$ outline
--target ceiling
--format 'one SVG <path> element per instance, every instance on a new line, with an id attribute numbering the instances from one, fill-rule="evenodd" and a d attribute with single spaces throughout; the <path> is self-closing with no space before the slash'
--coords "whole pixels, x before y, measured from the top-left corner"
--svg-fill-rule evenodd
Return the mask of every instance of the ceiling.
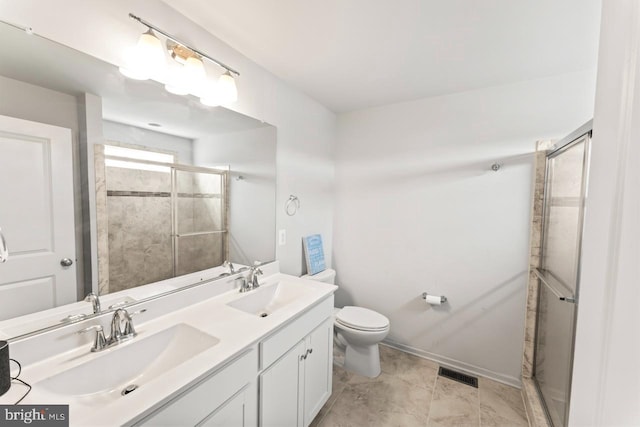
<path id="1" fill-rule="evenodd" d="M 601 0 L 334 0 L 312 1 L 288 0 L 185 0 L 165 2 L 262 66 L 336 112 L 341 112 L 562 74 L 596 67 Z"/>

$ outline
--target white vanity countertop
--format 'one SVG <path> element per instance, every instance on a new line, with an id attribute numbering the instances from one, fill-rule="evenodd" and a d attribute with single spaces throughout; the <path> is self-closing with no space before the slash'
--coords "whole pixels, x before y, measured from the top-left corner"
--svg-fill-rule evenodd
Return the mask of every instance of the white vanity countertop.
<path id="1" fill-rule="evenodd" d="M 227 303 L 249 294 L 233 290 L 145 322 L 141 318 L 139 323 L 134 322 L 138 336 L 132 340 L 97 353 L 90 353 L 90 344 L 24 367 L 20 378 L 32 385 L 34 390 L 20 403 L 27 404 L 70 404 L 70 425 L 94 426 L 101 425 L 121 425 L 152 409 L 156 409 L 194 382 L 207 376 L 263 338 L 335 292 L 336 286 L 278 273 L 261 279 L 262 286 L 283 282 L 307 287 L 309 291 L 277 311 L 263 318 L 229 307 Z M 117 396 L 102 404 L 93 397 L 85 398 L 71 398 L 50 393 L 37 386 L 40 381 L 121 348 L 178 324 L 187 324 L 220 340 L 217 344 L 154 379 L 148 380 L 134 392 L 126 396 Z M 14 383 L 8 393 L 0 398 L 0 404 L 13 404 L 24 392 L 26 388 Z M 181 298 L 179 292 L 169 298 Z"/>

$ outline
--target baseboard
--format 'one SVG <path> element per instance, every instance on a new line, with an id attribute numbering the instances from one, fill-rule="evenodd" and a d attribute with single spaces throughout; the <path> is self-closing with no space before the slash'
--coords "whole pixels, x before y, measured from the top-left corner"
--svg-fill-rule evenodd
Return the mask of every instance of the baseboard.
<path id="1" fill-rule="evenodd" d="M 470 374 L 485 377 L 492 380 L 521 389 L 522 385 L 521 379 L 514 377 L 502 374 L 443 356 L 432 353 L 388 340 L 384 340 L 381 344 L 430 360 L 445 366 L 451 368 Z"/>

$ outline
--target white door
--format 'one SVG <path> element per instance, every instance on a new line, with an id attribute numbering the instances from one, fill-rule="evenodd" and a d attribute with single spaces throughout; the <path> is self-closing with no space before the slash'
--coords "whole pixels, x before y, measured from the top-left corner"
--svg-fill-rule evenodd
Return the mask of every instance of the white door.
<path id="1" fill-rule="evenodd" d="M 4 116 L 0 116 L 0 227 L 4 236 L 9 255 L 5 262 L 0 263 L 0 320 L 6 319 L 77 301 L 76 280 L 71 130 L 63 128 Z"/>
<path id="2" fill-rule="evenodd" d="M 304 363 L 304 425 L 309 426 L 320 410 L 330 397 L 332 390 L 333 336 L 333 319 L 330 318 L 314 330 L 306 339 L 306 357 Z"/>

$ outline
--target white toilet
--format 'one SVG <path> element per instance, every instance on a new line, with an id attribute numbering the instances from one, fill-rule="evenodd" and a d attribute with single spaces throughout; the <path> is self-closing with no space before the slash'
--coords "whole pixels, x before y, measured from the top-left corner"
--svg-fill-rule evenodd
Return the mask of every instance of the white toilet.
<path id="1" fill-rule="evenodd" d="M 380 361 L 378 343 L 386 337 L 390 328 L 390 323 L 387 317 L 372 310 L 360 307 L 346 306 L 342 309 L 336 308 L 334 312 L 334 334 L 337 344 L 345 348 L 345 357 L 344 368 L 349 371 L 372 378 L 380 375 Z M 336 274 L 335 270 L 329 269 L 314 275 L 304 275 L 303 278 L 334 284 Z"/>

